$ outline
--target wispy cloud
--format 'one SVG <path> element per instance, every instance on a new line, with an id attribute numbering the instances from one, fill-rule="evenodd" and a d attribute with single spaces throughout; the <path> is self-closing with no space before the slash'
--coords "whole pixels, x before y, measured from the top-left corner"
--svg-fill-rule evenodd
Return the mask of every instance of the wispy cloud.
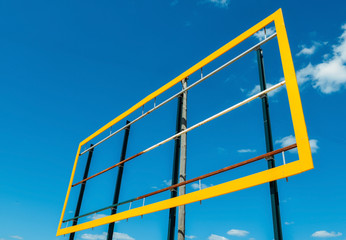
<path id="1" fill-rule="evenodd" d="M 297 72 L 297 77 L 298 83 L 302 84 L 308 81 L 311 81 L 314 88 L 319 89 L 323 93 L 328 94 L 339 91 L 341 89 L 346 86 L 346 23 L 342 27 L 343 32 L 339 39 L 339 43 L 333 46 L 332 53 L 326 56 L 332 56 L 330 57 L 325 57 L 321 63 L 314 65 L 310 63 L 305 67 L 301 69 Z"/>
<path id="2" fill-rule="evenodd" d="M 300 46 L 301 50 L 295 55 L 297 56 L 301 56 L 303 55 L 308 56 L 312 55 L 316 52 L 317 48 L 322 47 L 320 46 L 326 45 L 329 43 L 327 42 L 320 43 L 315 41 L 315 42 L 312 43 L 311 47 L 307 47 L 306 45 L 302 45 Z"/>
<path id="3" fill-rule="evenodd" d="M 172 184 L 172 180 L 171 179 L 169 180 L 163 180 L 163 183 L 167 186 L 171 186 Z"/>
<path id="4" fill-rule="evenodd" d="M 83 239 L 90 240 L 105 240 L 107 235 L 108 234 L 104 232 L 103 234 L 88 234 L 86 233 L 82 234 L 81 238 Z"/>
<path id="5" fill-rule="evenodd" d="M 113 235 L 113 240 L 135 240 L 135 239 L 131 237 L 127 234 L 125 233 L 115 232 Z"/>
<path id="6" fill-rule="evenodd" d="M 13 236 L 9 236 L 14 239 L 23 240 L 24 238 L 20 236 L 16 235 L 11 235 Z"/>
<path id="7" fill-rule="evenodd" d="M 294 224 L 294 221 L 289 221 L 291 222 L 285 221 L 284 224 L 286 225 L 290 225 Z"/>
<path id="8" fill-rule="evenodd" d="M 107 238 L 107 234 L 108 233 L 104 232 L 101 234 L 86 234 L 86 233 L 81 236 L 82 239 L 89 240 L 105 240 Z M 115 232 L 113 234 L 113 240 L 135 240 L 134 238 L 125 233 Z"/>
<path id="9" fill-rule="evenodd" d="M 323 238 L 337 237 L 342 236 L 342 233 L 340 232 L 333 232 L 335 231 L 328 232 L 324 230 L 320 230 L 322 231 L 317 231 L 312 234 L 312 237 Z"/>
<path id="10" fill-rule="evenodd" d="M 207 2 L 211 3 L 218 7 L 224 8 L 228 8 L 229 4 L 230 4 L 230 0 L 207 0 Z"/>
<path id="11" fill-rule="evenodd" d="M 249 97 L 254 95 L 260 92 L 261 91 L 260 86 L 261 85 L 256 85 L 252 90 L 247 93 L 248 98 Z M 279 92 L 284 88 L 282 87 L 280 87 L 276 89 L 269 92 L 268 95 L 268 96 L 272 97 L 273 96 Z M 266 83 L 266 85 L 267 89 L 273 86 L 274 85 L 270 83 Z M 284 80 L 282 77 L 280 80 L 280 82 Z"/>
<path id="12" fill-rule="evenodd" d="M 288 199 L 280 199 L 280 202 L 283 203 L 287 203 L 293 199 L 290 197 L 286 198 Z"/>
<path id="13" fill-rule="evenodd" d="M 316 50 L 316 46 L 314 45 L 313 44 L 310 48 L 305 46 L 306 45 L 302 45 L 301 48 L 302 48 L 300 52 L 295 55 L 297 56 L 306 55 L 310 55 L 314 54 Z"/>
<path id="14" fill-rule="evenodd" d="M 203 183 L 199 184 L 200 183 L 195 183 L 191 184 L 192 189 L 196 190 L 199 189 L 203 189 L 213 186 L 212 184 L 208 185 Z"/>
<path id="15" fill-rule="evenodd" d="M 243 237 L 248 235 L 249 233 L 248 231 L 236 229 L 232 229 L 228 231 L 227 234 L 232 236 Z"/>
<path id="16" fill-rule="evenodd" d="M 208 240 L 228 240 L 228 238 L 214 234 L 211 234 L 208 238 Z"/>
<path id="17" fill-rule="evenodd" d="M 311 150 L 312 153 L 316 153 L 319 148 L 317 144 L 318 142 L 318 140 L 314 139 L 312 139 L 309 141 Z"/>
<path id="18" fill-rule="evenodd" d="M 93 215 L 86 217 L 92 220 L 94 220 L 108 216 L 104 214 L 93 214 Z"/>
<path id="19" fill-rule="evenodd" d="M 252 153 L 257 151 L 254 149 L 240 149 L 236 151 L 239 153 Z"/>
<path id="20" fill-rule="evenodd" d="M 167 186 L 171 186 L 172 184 L 172 180 L 170 179 L 166 180 L 163 180 L 162 182 L 165 187 Z M 157 189 L 160 187 L 156 186 L 151 186 L 152 189 Z M 162 183 L 161 186 L 162 188 Z"/>
<path id="21" fill-rule="evenodd" d="M 266 34 L 263 29 L 254 34 L 253 36 L 259 40 L 260 41 L 264 40 L 266 35 L 267 37 L 271 35 L 275 32 L 275 28 L 273 27 L 268 27 L 270 28 L 266 28 Z"/>
<path id="22" fill-rule="evenodd" d="M 276 144 L 280 144 L 282 148 L 293 144 L 296 143 L 296 140 L 294 136 L 293 135 L 289 135 L 289 136 L 284 137 L 275 141 Z M 312 153 L 316 153 L 319 148 L 318 144 L 318 140 L 314 139 L 310 139 L 312 140 L 309 140 L 311 151 Z M 297 149 L 293 149 L 288 152 L 297 152 Z"/>
<path id="23" fill-rule="evenodd" d="M 289 136 L 284 137 L 275 141 L 275 143 L 276 143 L 281 145 L 281 147 L 285 147 L 293 144 L 296 143 L 295 137 L 293 135 L 289 135 Z"/>
<path id="24" fill-rule="evenodd" d="M 197 237 L 193 235 L 185 235 L 185 238 L 190 239 L 195 239 Z"/>

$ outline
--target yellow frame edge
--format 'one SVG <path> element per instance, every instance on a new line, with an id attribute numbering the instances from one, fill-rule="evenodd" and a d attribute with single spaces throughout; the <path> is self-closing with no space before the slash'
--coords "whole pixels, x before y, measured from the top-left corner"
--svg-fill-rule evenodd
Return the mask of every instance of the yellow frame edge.
<path id="1" fill-rule="evenodd" d="M 291 53 L 283 18 L 282 9 L 278 10 L 219 49 L 162 87 L 157 90 L 111 121 L 80 143 L 78 149 L 73 167 L 68 189 L 58 227 L 57 236 L 87 229 L 126 219 L 151 213 L 174 207 L 191 203 L 237 191 L 294 175 L 313 169 L 313 164 L 310 147 L 297 81 Z M 280 166 L 227 182 L 201 190 L 133 209 L 105 217 L 62 229 L 61 227 L 69 196 L 81 148 L 86 143 L 142 106 L 209 63 L 272 22 L 275 24 L 281 58 L 291 114 L 298 152 L 299 160 Z"/>

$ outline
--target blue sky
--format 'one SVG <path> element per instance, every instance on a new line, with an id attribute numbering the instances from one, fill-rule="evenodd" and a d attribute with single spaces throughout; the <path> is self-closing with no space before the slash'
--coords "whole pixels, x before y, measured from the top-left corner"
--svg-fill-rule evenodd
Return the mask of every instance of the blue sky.
<path id="1" fill-rule="evenodd" d="M 23 239 L 28 240 L 69 239 L 55 236 L 78 143 L 137 102 L 276 10 L 282 8 L 299 83 L 304 113 L 313 152 L 314 170 L 278 182 L 284 239 L 346 239 L 345 137 L 346 37 L 345 1 L 333 0 L 327 2 L 299 1 L 178 0 L 156 1 L 15 1 L 0 1 L 0 26 L 1 131 L 0 148 L 1 159 L 0 178 L 0 240 Z M 187 206 L 186 233 L 190 239 L 217 240 L 273 239 L 268 183 L 259 186 Z M 257 100 L 188 134 L 188 179 L 252 157 L 265 152 L 261 105 Z M 253 53 L 188 92 L 188 126 L 196 123 L 246 98 L 257 91 L 258 79 L 256 55 Z M 169 143 L 126 165 L 120 200 L 125 200 L 166 186 L 170 181 L 173 147 L 173 143 Z M 176 102 L 172 102 L 131 128 L 128 157 L 175 133 Z M 166 239 L 168 210 L 145 216 L 116 223 L 114 240 Z M 287 103 L 285 88 L 269 97 L 275 149 L 295 141 Z M 82 213 L 110 204 L 112 197 L 116 171 L 110 172 L 88 183 Z M 90 172 L 94 173 L 117 162 L 120 157 L 121 134 L 96 150 Z M 267 82 L 274 85 L 283 77 L 276 39 L 263 46 Z M 265 161 L 202 181 L 205 187 L 266 169 Z M 253 37 L 205 69 L 207 73 L 258 41 L 257 37 Z M 106 226 L 79 232 L 76 239 L 103 240 Z M 72 192 L 66 215 L 71 217 L 78 191 Z M 168 198 L 169 192 L 146 200 L 148 203 Z M 157 100 L 161 101 L 180 89 L 178 85 Z M 296 152 L 286 153 L 287 162 L 296 160 Z M 76 179 L 81 179 L 83 165 L 77 168 Z M 188 185 L 188 192 L 196 190 L 196 185 Z M 197 81 L 198 75 L 191 76 L 189 82 Z M 128 118 L 133 119 L 141 113 L 136 112 Z"/>

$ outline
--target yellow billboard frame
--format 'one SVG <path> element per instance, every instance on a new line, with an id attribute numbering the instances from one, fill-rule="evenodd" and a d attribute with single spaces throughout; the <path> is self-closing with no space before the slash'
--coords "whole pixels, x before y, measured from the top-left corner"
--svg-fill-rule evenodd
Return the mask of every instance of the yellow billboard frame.
<path id="1" fill-rule="evenodd" d="M 255 186 L 301 173 L 313 169 L 313 164 L 310 147 L 297 81 L 283 17 L 282 10 L 278 10 L 219 49 L 151 94 L 111 121 L 80 143 L 78 149 L 75 160 L 58 228 L 57 236 L 88 229 L 118 221 L 159 211 L 215 197 Z M 78 160 L 82 146 L 145 104 L 206 65 L 231 49 L 271 23 L 274 22 L 276 29 L 279 48 L 281 58 L 291 114 L 298 152 L 299 159 L 293 162 L 260 172 L 194 192 L 133 209 L 65 228 L 61 228 Z"/>

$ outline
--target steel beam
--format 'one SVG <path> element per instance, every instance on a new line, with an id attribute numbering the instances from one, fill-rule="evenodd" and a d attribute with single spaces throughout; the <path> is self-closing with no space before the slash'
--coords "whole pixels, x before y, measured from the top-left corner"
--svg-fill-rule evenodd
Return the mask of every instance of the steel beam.
<path id="1" fill-rule="evenodd" d="M 81 186 L 79 195 L 75 212 L 74 217 L 80 216 L 79 215 L 81 206 L 83 198 L 86 185 L 86 182 L 83 182 Z M 89 152 L 85 168 L 84 172 L 83 179 L 86 179 L 88 176 L 88 174 L 90 166 L 93 153 L 93 147 Z M 73 233 L 70 233 L 69 240 L 73 240 L 75 236 L 75 232 L 71 232 Z M 79 218 L 77 218 L 73 220 L 72 226 L 73 226 L 77 225 L 78 219 Z M 94 145 L 92 144 L 89 146 L 91 147 Z"/>
<path id="2" fill-rule="evenodd" d="M 273 181 L 269 182 L 270 190 L 270 194 L 272 211 L 274 234 L 274 240 L 283 240 L 281 221 L 279 203 L 279 197 L 278 192 L 277 181 Z M 266 148 L 267 152 L 273 151 L 273 143 L 271 127 L 269 111 L 269 106 L 267 94 L 262 96 L 262 105 L 264 125 Z M 263 56 L 263 52 L 260 47 L 257 51 L 257 57 L 259 73 L 260 85 L 261 92 L 262 91 L 266 90 L 266 82 L 265 77 Z M 274 156 L 267 159 L 268 169 L 275 168 L 275 161 Z"/>
<path id="3" fill-rule="evenodd" d="M 119 204 L 118 203 L 120 190 L 121 186 L 122 178 L 124 167 L 124 163 L 123 163 L 119 166 L 118 171 L 118 173 L 116 183 L 113 200 L 113 205 Z M 122 148 L 120 159 L 120 162 L 124 160 L 126 156 L 127 147 L 129 134 L 130 128 L 130 124 L 129 126 L 130 121 L 126 121 L 126 125 L 128 125 L 128 126 L 125 130 Z M 113 238 L 114 226 L 114 222 L 113 222 L 108 225 L 108 229 L 107 240 L 112 240 Z M 117 211 L 117 206 L 115 206 L 111 208 L 111 215 L 115 214 Z"/>
<path id="4" fill-rule="evenodd" d="M 174 150 L 173 164 L 172 175 L 172 185 L 174 185 L 178 183 L 179 177 L 179 173 L 180 153 L 181 141 L 181 137 L 180 135 L 175 139 Z M 174 240 L 175 235 L 176 217 L 176 207 L 172 208 L 170 208 L 169 213 L 168 233 L 167 238 L 169 240 Z M 178 98 L 177 110 L 176 127 L 176 134 L 180 133 L 181 131 L 182 108 L 182 96 L 181 94 Z M 171 198 L 177 197 L 177 188 L 173 188 L 172 190 L 171 188 Z"/>

